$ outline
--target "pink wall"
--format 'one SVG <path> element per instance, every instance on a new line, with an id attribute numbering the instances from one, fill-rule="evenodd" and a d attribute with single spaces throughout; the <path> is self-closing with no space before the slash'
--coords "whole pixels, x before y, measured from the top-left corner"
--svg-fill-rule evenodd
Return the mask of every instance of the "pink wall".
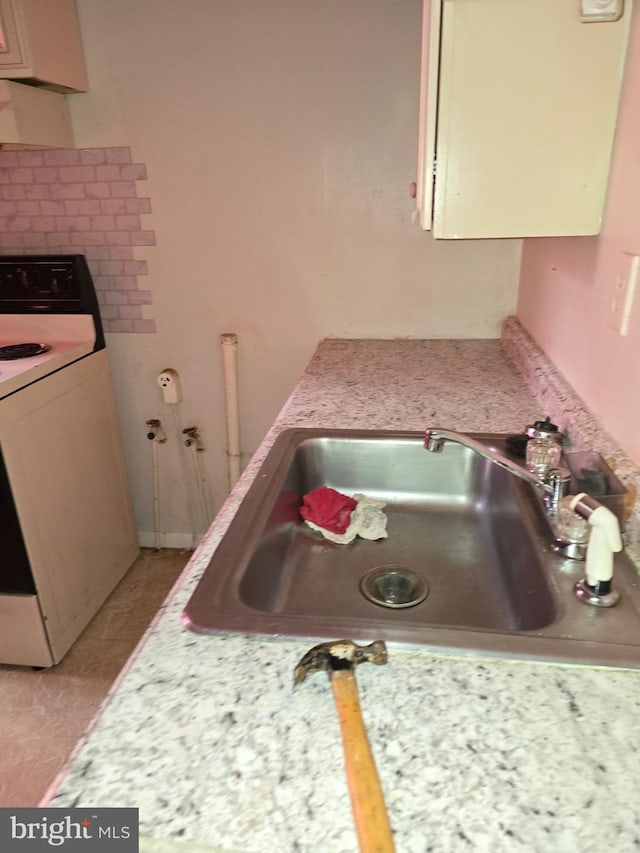
<path id="1" fill-rule="evenodd" d="M 611 325 L 611 308 L 617 280 L 628 264 L 628 254 L 640 254 L 640 64 L 640 3 L 634 9 L 606 209 L 601 233 L 598 237 L 527 239 L 523 243 L 521 273 L 517 317 L 579 395 L 601 424 L 636 463 L 640 463 L 640 286 L 633 305 L 627 336 L 621 336 Z"/>
<path id="2" fill-rule="evenodd" d="M 146 179 L 146 165 L 131 162 L 131 153 L 128 147 L 79 149 L 15 150 L 0 151 L 0 253 L 5 254 L 52 254 L 81 253 L 86 256 L 96 286 L 104 328 L 109 332 L 155 332 L 155 322 L 143 315 L 144 306 L 151 304 L 151 291 L 139 288 L 138 277 L 147 275 L 147 262 L 134 258 L 135 247 L 155 245 L 155 232 L 142 228 L 141 214 L 150 213 L 150 198 L 138 197 L 137 182 Z"/>

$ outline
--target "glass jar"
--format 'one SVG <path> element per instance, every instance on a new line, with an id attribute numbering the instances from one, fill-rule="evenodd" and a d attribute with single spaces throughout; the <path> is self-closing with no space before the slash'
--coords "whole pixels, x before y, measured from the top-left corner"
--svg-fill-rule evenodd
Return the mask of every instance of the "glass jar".
<path id="1" fill-rule="evenodd" d="M 561 448 L 557 441 L 550 438 L 531 438 L 526 446 L 526 466 L 528 470 L 536 475 L 540 479 L 544 481 L 550 469 L 558 467 L 561 454 Z"/>

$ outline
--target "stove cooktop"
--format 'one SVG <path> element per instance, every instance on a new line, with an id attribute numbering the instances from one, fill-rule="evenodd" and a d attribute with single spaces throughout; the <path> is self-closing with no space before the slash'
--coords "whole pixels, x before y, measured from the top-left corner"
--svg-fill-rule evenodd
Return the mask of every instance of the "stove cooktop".
<path id="1" fill-rule="evenodd" d="M 0 360 L 15 360 L 34 356 L 46 353 L 50 350 L 50 346 L 45 344 L 32 342 L 26 342 L 24 343 L 12 344 L 0 346 Z"/>
<path id="2" fill-rule="evenodd" d="M 44 316 L 0 314 L 0 347 L 12 348 L 28 342 L 36 341 L 45 345 L 47 349 L 43 352 L 11 360 L 0 360 L 0 399 L 92 352 L 95 344 L 96 335 L 92 315 L 48 315 Z"/>
<path id="3" fill-rule="evenodd" d="M 0 345 L 11 356 L 19 353 L 21 357 L 0 358 L 0 399 L 105 346 L 95 287 L 84 255 L 0 255 Z M 24 344 L 41 344 L 31 352 L 24 352 Z"/>

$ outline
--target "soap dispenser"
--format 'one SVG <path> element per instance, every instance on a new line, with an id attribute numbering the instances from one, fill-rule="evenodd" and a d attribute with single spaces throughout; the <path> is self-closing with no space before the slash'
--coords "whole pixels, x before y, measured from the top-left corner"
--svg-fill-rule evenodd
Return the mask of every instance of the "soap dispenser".
<path id="1" fill-rule="evenodd" d="M 560 460 L 562 435 L 547 415 L 544 421 L 536 421 L 525 428 L 525 434 L 528 438 L 525 450 L 526 468 L 538 476 L 541 480 L 545 481 L 550 470 L 558 467 Z"/>
<path id="2" fill-rule="evenodd" d="M 551 422 L 550 417 L 547 415 L 544 421 L 539 420 L 525 427 L 525 434 L 531 439 L 551 439 L 555 441 L 559 444 L 562 444 L 563 435 L 559 430 L 557 425 Z"/>
<path id="3" fill-rule="evenodd" d="M 561 448 L 564 437 L 556 425 L 552 423 L 548 415 L 544 420 L 538 420 L 533 423 L 526 426 L 523 433 L 510 435 L 506 439 L 506 445 L 511 454 L 519 458 L 526 458 L 526 452 L 529 442 L 533 439 L 539 439 L 548 440 L 558 444 Z"/>
<path id="4" fill-rule="evenodd" d="M 528 470 L 538 476 L 545 483 L 550 470 L 558 467 L 560 462 L 561 450 L 560 444 L 552 438 L 540 437 L 538 438 L 531 438 L 527 443 L 525 452 L 526 466 Z"/>

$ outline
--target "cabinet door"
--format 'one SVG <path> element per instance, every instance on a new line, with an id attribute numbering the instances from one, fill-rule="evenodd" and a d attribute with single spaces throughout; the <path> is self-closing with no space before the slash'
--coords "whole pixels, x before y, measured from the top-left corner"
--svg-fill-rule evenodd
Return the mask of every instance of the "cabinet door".
<path id="1" fill-rule="evenodd" d="M 87 91 L 87 80 L 78 19 L 74 0 L 0 0 L 0 79 L 35 81 L 39 84 L 60 92 Z"/>
<path id="2" fill-rule="evenodd" d="M 437 238 L 470 238 L 583 235 L 599 233 L 604 206 L 631 10 L 629 1 L 622 19 L 616 22 L 582 23 L 576 0 L 439 0 L 441 7 L 436 150 L 437 158 L 432 215 L 433 235 Z"/>
<path id="3" fill-rule="evenodd" d="M 19 66 L 24 62 L 23 49 L 20 42 L 15 11 L 11 0 L 0 0 L 0 73 L 2 73 L 2 69 L 7 66 Z"/>

